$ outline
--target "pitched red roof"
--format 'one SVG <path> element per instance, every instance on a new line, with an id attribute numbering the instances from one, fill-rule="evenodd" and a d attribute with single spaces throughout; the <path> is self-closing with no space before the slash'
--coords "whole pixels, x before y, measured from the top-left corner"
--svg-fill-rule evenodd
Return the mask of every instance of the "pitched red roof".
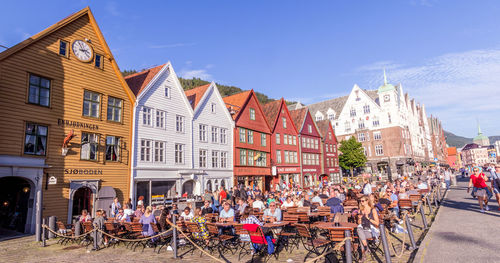
<path id="1" fill-rule="evenodd" d="M 237 114 L 247 100 L 251 93 L 251 91 L 245 91 L 240 93 L 229 96 L 223 98 L 223 100 L 227 106 L 227 107 L 231 109 L 229 110 L 234 120 L 236 118 L 238 114 Z M 232 113 L 234 110 L 234 114 Z"/>
<path id="2" fill-rule="evenodd" d="M 138 96 L 149 83 L 166 64 L 161 65 L 153 67 L 137 73 L 126 76 L 125 79 L 129 87 L 136 96 Z"/>
<path id="3" fill-rule="evenodd" d="M 320 121 L 316 121 L 316 124 L 320 133 L 320 135 L 324 138 L 328 133 L 330 122 L 330 120 L 322 120 Z"/>
<path id="4" fill-rule="evenodd" d="M 210 86 L 212 84 L 208 84 L 200 86 L 199 86 L 192 89 L 188 90 L 185 91 L 186 96 L 193 109 L 195 109 L 198 104 L 205 93 Z"/>
<path id="5" fill-rule="evenodd" d="M 457 155 L 457 151 L 456 147 L 448 147 L 447 150 L 449 156 Z"/>
<path id="6" fill-rule="evenodd" d="M 302 125 L 305 119 L 308 109 L 304 107 L 304 108 L 299 109 L 291 111 L 290 112 L 291 117 L 299 133 L 301 131 Z"/>
<path id="7" fill-rule="evenodd" d="M 272 130 L 273 130 L 278 117 L 279 116 L 279 112 L 281 108 L 282 102 L 283 104 L 283 98 L 279 100 L 273 101 L 266 104 L 262 106 L 263 111 L 267 121 L 271 129 Z"/>

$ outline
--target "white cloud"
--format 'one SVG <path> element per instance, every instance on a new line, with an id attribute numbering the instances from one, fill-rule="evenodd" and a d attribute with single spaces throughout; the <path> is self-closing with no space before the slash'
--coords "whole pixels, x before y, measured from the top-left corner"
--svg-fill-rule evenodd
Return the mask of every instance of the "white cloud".
<path id="1" fill-rule="evenodd" d="M 171 44 L 167 44 L 157 45 L 152 45 L 148 46 L 148 48 L 155 49 L 174 48 L 179 47 L 192 46 L 193 46 L 197 43 L 175 43 Z M 189 61 L 185 63 L 188 64 L 188 62 L 192 62 L 190 61 Z"/>
<path id="2" fill-rule="evenodd" d="M 409 93 L 411 97 L 415 97 L 417 101 L 426 105 L 427 113 L 437 115 L 442 121 L 445 129 L 467 136 L 473 136 L 476 130 L 475 118 L 479 118 L 484 132 L 489 135 L 495 135 L 500 133 L 500 124 L 498 117 L 500 113 L 500 73 L 500 49 L 483 49 L 442 55 L 425 61 L 420 65 L 404 65 L 389 61 L 383 61 L 359 67 L 355 71 L 366 76 L 367 87 L 362 88 L 375 89 L 382 83 L 382 69 L 386 67 L 388 80 L 391 84 L 402 83 L 403 90 Z"/>
<path id="3" fill-rule="evenodd" d="M 210 81 L 214 80 L 213 79 L 212 75 L 208 73 L 206 69 L 202 69 L 188 70 L 184 69 L 180 71 L 179 75 L 184 78 L 188 79 L 195 78 L 199 78 L 203 80 Z"/>

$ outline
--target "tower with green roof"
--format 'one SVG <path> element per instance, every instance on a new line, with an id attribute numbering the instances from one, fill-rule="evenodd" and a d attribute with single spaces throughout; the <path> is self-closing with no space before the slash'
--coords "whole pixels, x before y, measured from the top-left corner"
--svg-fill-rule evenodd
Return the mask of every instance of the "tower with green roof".
<path id="1" fill-rule="evenodd" d="M 473 139 L 473 143 L 483 146 L 489 146 L 490 144 L 489 138 L 487 136 L 483 135 L 480 127 L 479 120 L 478 122 L 478 135 Z"/>

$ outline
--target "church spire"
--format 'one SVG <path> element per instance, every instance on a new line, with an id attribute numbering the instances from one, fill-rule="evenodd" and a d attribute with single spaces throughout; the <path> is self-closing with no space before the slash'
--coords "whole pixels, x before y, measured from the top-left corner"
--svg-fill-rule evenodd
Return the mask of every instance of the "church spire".
<path id="1" fill-rule="evenodd" d="M 384 85 L 387 85 L 387 80 L 385 68 L 384 68 L 383 72 L 384 70 Z"/>
<path id="2" fill-rule="evenodd" d="M 482 133 L 479 122 L 478 118 L 477 120 L 478 130 L 478 135 L 481 135 Z"/>

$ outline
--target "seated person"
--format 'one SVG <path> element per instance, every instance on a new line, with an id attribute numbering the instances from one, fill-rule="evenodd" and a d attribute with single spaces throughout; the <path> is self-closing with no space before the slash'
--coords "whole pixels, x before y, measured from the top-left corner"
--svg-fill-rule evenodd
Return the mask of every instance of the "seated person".
<path id="1" fill-rule="evenodd" d="M 92 220 L 91 216 L 89 215 L 87 210 L 83 208 L 81 216 L 79 218 L 79 222 L 91 222 Z"/>
<path id="2" fill-rule="evenodd" d="M 238 208 L 238 214 L 241 215 L 242 215 L 246 207 L 248 207 L 248 205 L 245 200 L 241 198 L 237 198 Z"/>
<path id="3" fill-rule="evenodd" d="M 145 210 L 143 206 L 141 205 L 137 205 L 137 208 L 135 212 L 134 213 L 134 217 L 137 218 L 141 218 L 144 213 Z"/>
<path id="4" fill-rule="evenodd" d="M 428 189 L 428 185 L 424 182 L 420 180 L 422 179 L 418 179 L 418 183 L 417 188 L 420 189 Z"/>
<path id="5" fill-rule="evenodd" d="M 278 207 L 277 209 L 277 202 L 272 202 L 271 204 L 270 202 L 269 208 L 265 210 L 264 211 L 263 217 L 264 221 L 269 222 L 277 222 L 281 221 L 281 211 Z"/>
<path id="6" fill-rule="evenodd" d="M 115 220 L 121 222 L 131 222 L 129 215 L 124 213 L 124 209 L 120 208 L 117 215 L 116 214 Z"/>
<path id="7" fill-rule="evenodd" d="M 187 221 L 191 221 L 191 220 L 194 216 L 192 212 L 190 207 L 186 207 L 183 211 L 180 216 L 182 220 Z"/>
<path id="8" fill-rule="evenodd" d="M 333 197 L 332 197 L 327 200 L 325 205 L 329 207 L 330 207 L 330 212 L 333 213 L 342 213 L 344 212 L 344 208 L 343 207 L 342 202 L 339 197 L 340 194 L 338 189 L 335 189 L 334 192 Z"/>
<path id="9" fill-rule="evenodd" d="M 267 208 L 266 207 L 262 201 L 262 200 L 261 196 L 257 196 L 255 201 L 254 202 L 253 201 L 252 208 L 257 208 L 261 211 L 262 211 Z"/>
<path id="10" fill-rule="evenodd" d="M 296 205 L 295 204 L 292 200 L 292 197 L 289 195 L 288 195 L 285 200 L 281 206 L 281 210 L 282 209 L 286 210 L 288 207 L 292 207 Z"/>
<path id="11" fill-rule="evenodd" d="M 235 214 L 233 209 L 231 208 L 229 203 L 228 201 L 224 201 L 223 204 L 223 208 L 220 212 L 219 217 L 219 221 L 224 223 L 227 222 L 233 222 L 235 218 Z"/>
<path id="12" fill-rule="evenodd" d="M 204 217 L 207 213 L 213 213 L 213 208 L 211 206 L 211 201 L 207 199 L 204 201 L 204 205 L 201 209 L 201 212 Z"/>
<path id="13" fill-rule="evenodd" d="M 320 206 L 323 206 L 322 200 L 319 196 L 319 193 L 316 191 L 314 191 L 313 195 L 315 196 L 311 199 L 311 203 L 319 203 Z"/>

